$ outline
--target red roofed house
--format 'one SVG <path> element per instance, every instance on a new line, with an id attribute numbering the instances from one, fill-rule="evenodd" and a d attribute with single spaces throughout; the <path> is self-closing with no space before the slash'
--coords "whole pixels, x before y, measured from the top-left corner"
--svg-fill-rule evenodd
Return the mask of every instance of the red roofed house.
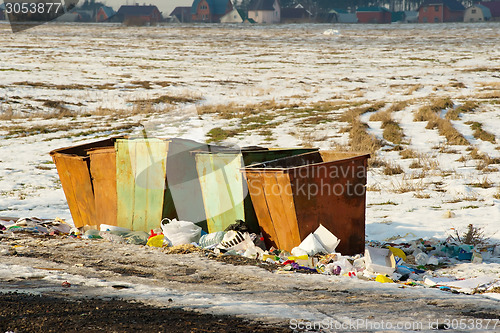
<path id="1" fill-rule="evenodd" d="M 96 22 L 104 22 L 108 20 L 113 16 L 115 15 L 115 11 L 111 8 L 113 7 L 105 6 L 101 6 L 97 12 L 96 17 Z"/>
<path id="2" fill-rule="evenodd" d="M 194 0 L 191 9 L 191 18 L 193 22 L 208 22 L 219 23 L 221 18 L 225 15 L 233 10 L 233 5 L 231 0 Z"/>
<path id="3" fill-rule="evenodd" d="M 491 14 L 491 20 L 494 21 L 500 21 L 500 1 L 496 0 L 497 1 L 486 1 L 480 2 L 480 6 L 481 5 L 489 9 Z"/>
<path id="4" fill-rule="evenodd" d="M 115 16 L 113 16 L 113 21 L 123 22 L 124 24 L 131 25 L 153 25 L 161 21 L 162 21 L 162 15 L 156 6 L 152 5 L 145 6 L 137 5 L 122 5 L 119 9 Z"/>
<path id="5" fill-rule="evenodd" d="M 459 2 L 455 0 L 426 0 L 419 8 L 418 23 L 431 23 L 454 22 L 460 22 L 464 20 L 465 7 Z"/>

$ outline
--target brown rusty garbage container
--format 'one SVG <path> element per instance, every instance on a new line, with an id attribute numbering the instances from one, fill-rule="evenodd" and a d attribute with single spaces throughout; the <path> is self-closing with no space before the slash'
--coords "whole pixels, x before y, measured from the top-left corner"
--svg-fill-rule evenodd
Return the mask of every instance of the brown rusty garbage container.
<path id="1" fill-rule="evenodd" d="M 96 221 L 95 225 L 98 226 L 102 224 L 114 226 L 117 226 L 117 205 L 116 162 L 116 151 L 114 146 L 109 147 L 95 148 L 87 151 L 90 158 L 90 171 L 94 193 L 95 203 L 95 217 Z"/>
<path id="2" fill-rule="evenodd" d="M 57 149 L 50 152 L 57 169 L 63 190 L 65 194 L 75 227 L 79 228 L 88 225 L 97 225 L 94 192 L 94 188 L 90 168 L 90 158 L 88 151 L 96 148 L 113 147 L 116 137 L 90 143 Z"/>
<path id="3" fill-rule="evenodd" d="M 336 250 L 343 254 L 352 255 L 364 252 L 365 243 L 365 214 L 367 167 L 368 154 L 328 151 L 319 151 L 275 160 L 249 166 L 242 169 L 247 181 L 249 191 L 267 247 L 273 246 L 280 249 L 290 251 L 300 243 L 321 224 L 341 240 Z"/>

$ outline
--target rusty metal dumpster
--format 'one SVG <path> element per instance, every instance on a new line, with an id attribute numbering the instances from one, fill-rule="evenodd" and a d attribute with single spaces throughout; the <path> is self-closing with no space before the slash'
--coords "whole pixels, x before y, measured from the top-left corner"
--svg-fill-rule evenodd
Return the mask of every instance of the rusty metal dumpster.
<path id="1" fill-rule="evenodd" d="M 252 165 L 241 169 L 247 181 L 249 191 L 262 232 L 267 246 L 290 251 L 321 224 L 338 237 L 341 241 L 337 249 L 340 253 L 352 255 L 363 252 L 365 244 L 365 229 L 366 175 L 368 154 L 322 151 L 303 154 Z"/>
<path id="2" fill-rule="evenodd" d="M 105 224 L 115 226 L 117 225 L 117 212 L 116 167 L 116 151 L 114 145 L 110 147 L 96 148 L 87 151 L 90 158 L 90 174 L 91 174 L 95 203 L 95 225 Z"/>
<path id="3" fill-rule="evenodd" d="M 81 227 L 87 225 L 96 225 L 96 214 L 92 180 L 90 169 L 90 157 L 87 152 L 92 149 L 106 147 L 113 147 L 117 137 L 90 143 L 57 149 L 50 152 L 57 169 L 73 220 L 76 227 Z"/>
<path id="4" fill-rule="evenodd" d="M 247 185 L 240 171 L 242 167 L 261 162 L 319 150 L 312 148 L 280 149 L 267 149 L 258 147 L 249 149 L 219 151 L 215 153 L 211 152 L 194 152 L 201 190 L 206 214 L 208 230 L 209 232 L 222 231 L 238 219 L 245 220 L 253 232 L 260 232 L 258 221 L 248 191 Z"/>

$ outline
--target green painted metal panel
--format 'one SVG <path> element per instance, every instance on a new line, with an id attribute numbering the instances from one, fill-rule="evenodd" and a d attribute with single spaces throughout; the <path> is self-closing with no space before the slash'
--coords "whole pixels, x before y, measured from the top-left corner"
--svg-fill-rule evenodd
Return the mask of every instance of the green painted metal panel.
<path id="1" fill-rule="evenodd" d="M 196 163 L 207 219 L 207 224 L 209 232 L 221 231 L 231 224 L 237 219 L 244 219 L 243 192 L 242 180 L 242 175 L 239 170 L 243 163 L 241 154 L 208 154 L 200 153 L 195 155 Z"/>
<path id="2" fill-rule="evenodd" d="M 258 221 L 250 196 L 248 194 L 248 186 L 246 181 L 244 181 L 240 170 L 243 166 L 247 166 L 253 164 L 319 150 L 316 148 L 295 148 L 293 149 L 282 149 L 244 150 L 239 153 L 206 153 L 200 152 L 195 155 L 197 169 L 200 180 L 201 189 L 207 218 L 207 223 L 209 232 L 219 231 L 223 230 L 238 219 L 245 220 L 253 232 L 260 232 Z"/>
<path id="3" fill-rule="evenodd" d="M 157 139 L 131 139 L 129 140 L 117 140 L 116 146 L 117 166 L 117 185 L 118 225 L 124 227 L 134 230 L 140 230 L 147 231 L 159 227 L 162 218 L 164 206 L 165 180 L 168 145 L 168 141 Z"/>

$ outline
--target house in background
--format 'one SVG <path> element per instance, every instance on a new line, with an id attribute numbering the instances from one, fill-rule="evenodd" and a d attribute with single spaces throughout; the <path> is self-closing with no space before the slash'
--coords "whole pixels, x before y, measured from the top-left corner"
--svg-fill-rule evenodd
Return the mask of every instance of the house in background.
<path id="1" fill-rule="evenodd" d="M 281 8 L 281 22 L 284 23 L 300 23 L 311 22 L 312 18 L 312 13 L 299 4 L 293 8 Z"/>
<path id="2" fill-rule="evenodd" d="M 500 1 L 498 0 L 494 1 L 485 1 L 478 3 L 481 5 L 489 9 L 491 14 L 491 20 L 494 21 L 500 21 Z"/>
<path id="3" fill-rule="evenodd" d="M 96 17 L 96 22 L 103 22 L 107 21 L 116 14 L 112 7 L 106 6 L 101 6 L 97 12 Z"/>
<path id="4" fill-rule="evenodd" d="M 256 23 L 266 24 L 281 23 L 281 9 L 280 4 L 278 0 L 252 0 L 248 8 L 248 19 L 252 20 Z"/>
<path id="5" fill-rule="evenodd" d="M 376 23 L 378 24 L 391 23 L 391 12 L 384 7 L 380 7 L 372 6 L 370 7 L 361 7 L 356 10 L 356 15 L 359 23 Z"/>
<path id="6" fill-rule="evenodd" d="M 194 1 L 191 7 L 191 20 L 194 22 L 202 22 L 219 23 L 221 18 L 225 15 L 230 12 L 234 9 L 231 0 L 194 0 Z"/>
<path id="7" fill-rule="evenodd" d="M 466 9 L 464 13 L 464 22 L 483 22 L 491 20 L 492 16 L 491 17 L 491 12 L 487 7 L 477 4 L 474 5 Z"/>
<path id="8" fill-rule="evenodd" d="M 431 23 L 454 22 L 459 22 L 463 21 L 464 17 L 465 7 L 459 2 L 455 0 L 426 0 L 419 8 L 419 23 Z"/>
<path id="9" fill-rule="evenodd" d="M 221 17 L 220 22 L 223 23 L 242 23 L 243 21 L 243 20 L 240 14 L 237 9 L 233 9 L 233 10 Z"/>
<path id="10" fill-rule="evenodd" d="M 152 5 L 124 5 L 119 8 L 117 13 L 111 18 L 111 21 L 116 22 L 121 22 L 127 25 L 135 25 L 139 26 L 150 25 L 154 25 L 162 21 L 162 17 L 161 13 L 156 6 Z"/>
<path id="11" fill-rule="evenodd" d="M 174 18 L 175 17 L 178 22 L 181 23 L 186 23 L 191 22 L 191 7 L 177 7 L 170 13 L 170 17 Z"/>
<path id="12" fill-rule="evenodd" d="M 392 12 L 391 15 L 391 21 L 394 23 L 417 23 L 418 21 L 418 12 L 416 11 L 398 11 L 396 12 Z"/>
<path id="13" fill-rule="evenodd" d="M 0 20 L 4 20 L 6 19 L 5 12 L 5 4 L 3 3 L 1 4 L 0 5 Z"/>
<path id="14" fill-rule="evenodd" d="M 327 22 L 336 23 L 357 23 L 358 21 L 358 17 L 357 19 L 356 13 L 350 13 L 346 10 L 342 9 L 333 9 L 328 12 L 328 15 Z"/>

